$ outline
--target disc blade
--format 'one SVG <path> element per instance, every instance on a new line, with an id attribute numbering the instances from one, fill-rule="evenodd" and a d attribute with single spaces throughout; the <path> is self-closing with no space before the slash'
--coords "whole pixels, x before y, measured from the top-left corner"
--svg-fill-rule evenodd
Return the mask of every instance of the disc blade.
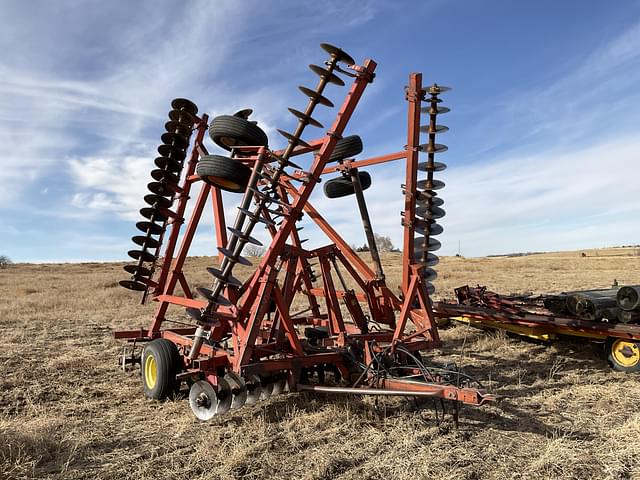
<path id="1" fill-rule="evenodd" d="M 423 270 L 422 275 L 423 280 L 427 282 L 431 282 L 437 278 L 437 273 L 434 269 L 430 268 L 428 268 Z"/>
<path id="2" fill-rule="evenodd" d="M 135 236 L 131 238 L 133 242 L 138 245 L 148 249 L 155 249 L 160 246 L 160 242 L 152 237 L 146 236 Z"/>
<path id="3" fill-rule="evenodd" d="M 174 160 L 180 161 L 184 160 L 186 156 L 186 152 L 183 150 L 173 146 L 165 144 L 158 146 L 157 150 L 160 155 L 164 157 L 168 157 Z"/>
<path id="4" fill-rule="evenodd" d="M 217 299 L 214 299 L 212 290 L 202 287 L 197 287 L 195 290 L 197 294 L 201 297 L 206 299 L 210 302 L 216 303 L 218 305 L 226 306 L 230 306 L 231 302 L 227 298 L 220 294 L 218 295 Z"/>
<path id="5" fill-rule="evenodd" d="M 244 257 L 240 256 L 235 257 L 233 253 L 228 249 L 224 247 L 218 247 L 219 252 L 221 253 L 231 261 L 233 261 L 241 264 L 242 265 L 248 266 L 252 266 L 252 264 L 249 260 Z"/>
<path id="6" fill-rule="evenodd" d="M 426 191 L 416 190 L 416 203 L 419 204 L 425 204 L 429 199 L 434 198 L 435 198 L 437 194 L 435 192 L 431 191 Z"/>
<path id="7" fill-rule="evenodd" d="M 323 126 L 320 122 L 300 111 L 292 108 L 288 108 L 289 111 L 300 120 L 309 125 L 320 128 L 323 128 Z"/>
<path id="8" fill-rule="evenodd" d="M 227 227 L 229 231 L 230 232 L 235 236 L 242 239 L 251 244 L 259 246 L 263 246 L 263 245 L 260 241 L 249 235 L 245 235 L 241 230 L 238 230 L 232 227 Z"/>
<path id="9" fill-rule="evenodd" d="M 192 131 L 191 127 L 179 122 L 172 120 L 165 123 L 165 131 L 177 134 L 187 138 L 191 135 Z"/>
<path id="10" fill-rule="evenodd" d="M 280 210 L 276 210 L 265 208 L 264 206 L 263 211 L 267 212 L 273 216 L 276 217 L 280 217 L 284 216 L 284 212 L 283 212 Z"/>
<path id="11" fill-rule="evenodd" d="M 177 187 L 176 185 L 167 183 L 169 182 L 151 182 L 146 186 L 152 193 L 163 196 L 171 196 L 176 193 Z"/>
<path id="12" fill-rule="evenodd" d="M 422 225 L 416 225 L 413 231 L 417 234 L 424 235 L 428 231 L 429 236 L 436 236 L 442 234 L 444 230 L 442 226 L 436 223 L 427 224 L 426 228 Z"/>
<path id="13" fill-rule="evenodd" d="M 299 145 L 307 148 L 311 148 L 312 147 L 308 143 L 301 139 L 294 136 L 294 135 L 282 130 L 278 129 L 277 128 L 278 133 L 279 133 L 283 136 L 289 140 L 289 142 L 296 146 Z"/>
<path id="14" fill-rule="evenodd" d="M 414 258 L 419 258 L 419 254 L 420 256 L 424 250 L 424 237 L 417 237 L 414 241 Z M 431 252 L 439 250 L 441 247 L 441 242 L 434 238 L 430 237 L 428 243 L 427 251 Z"/>
<path id="15" fill-rule="evenodd" d="M 450 112 L 450 108 L 446 107 L 438 106 L 440 107 L 435 108 L 431 106 L 421 107 L 421 113 L 424 113 L 432 115 L 445 114 Z"/>
<path id="16" fill-rule="evenodd" d="M 178 176 L 169 170 L 159 168 L 151 171 L 151 176 L 154 180 L 158 181 L 162 181 L 173 184 L 178 184 L 179 180 Z"/>
<path id="17" fill-rule="evenodd" d="M 286 392 L 288 387 L 288 383 L 286 378 L 277 378 L 279 379 L 275 380 L 273 384 L 274 386 L 272 393 L 272 395 L 276 395 L 281 394 Z"/>
<path id="18" fill-rule="evenodd" d="M 246 121 L 250 117 L 254 110 L 250 108 L 246 108 L 238 111 L 233 114 L 233 116 L 245 119 Z"/>
<path id="19" fill-rule="evenodd" d="M 145 262 L 153 262 L 157 259 L 156 258 L 153 254 L 145 250 L 130 250 L 129 252 L 128 250 L 128 255 L 132 258 L 136 260 L 140 260 L 141 259 Z"/>
<path id="20" fill-rule="evenodd" d="M 440 197 L 432 196 L 430 197 L 431 201 L 431 205 L 434 206 L 441 206 L 444 204 L 444 200 Z M 421 199 L 416 201 L 417 208 L 426 206 L 428 202 L 428 199 Z"/>
<path id="21" fill-rule="evenodd" d="M 171 120 L 179 123 L 185 126 L 189 126 L 190 127 L 194 124 L 195 120 L 193 116 L 190 113 L 183 110 L 177 110 L 175 109 L 170 111 L 168 115 Z"/>
<path id="22" fill-rule="evenodd" d="M 328 53 L 338 61 L 346 63 L 348 65 L 355 65 L 355 60 L 349 55 L 341 49 L 330 44 L 326 43 L 321 43 L 320 47 Z"/>
<path id="23" fill-rule="evenodd" d="M 429 125 L 425 125 L 420 127 L 420 131 L 424 133 L 433 134 L 439 134 L 444 133 L 449 131 L 449 127 L 442 125 L 437 125 L 433 128 Z"/>
<path id="24" fill-rule="evenodd" d="M 431 191 L 439 190 L 445 187 L 445 183 L 443 181 L 439 180 L 432 180 L 429 184 L 429 180 L 421 180 L 417 182 L 417 188 L 418 188 L 422 189 L 426 191 L 432 190 Z"/>
<path id="25" fill-rule="evenodd" d="M 150 220 L 157 221 L 162 221 L 162 222 L 166 221 L 168 217 L 164 213 L 160 212 L 157 208 L 151 207 L 145 207 L 139 210 L 142 216 Z"/>
<path id="26" fill-rule="evenodd" d="M 211 302 L 215 301 L 215 300 L 212 295 L 212 290 L 202 287 L 196 287 L 195 292 L 201 297 Z"/>
<path id="27" fill-rule="evenodd" d="M 274 226 L 275 222 L 271 220 L 266 219 L 262 217 L 256 217 L 253 213 L 252 211 L 239 207 L 238 206 L 238 210 L 253 220 L 264 223 L 264 224 Z"/>
<path id="28" fill-rule="evenodd" d="M 263 377 L 261 380 L 262 389 L 259 398 L 259 400 L 263 401 L 268 400 L 271 396 L 273 392 L 274 388 L 274 383 L 272 379 Z"/>
<path id="29" fill-rule="evenodd" d="M 326 69 L 317 65 L 310 64 L 309 67 L 313 72 L 322 78 L 326 79 L 327 82 L 340 86 L 345 86 L 343 80 L 333 73 Z"/>
<path id="30" fill-rule="evenodd" d="M 191 307 L 189 307 L 184 310 L 186 310 L 186 314 L 191 318 L 199 323 L 202 319 L 202 313 L 200 309 Z"/>
<path id="31" fill-rule="evenodd" d="M 439 257 L 432 253 L 428 253 L 425 261 L 423 263 L 422 258 L 423 254 L 422 250 L 415 249 L 414 254 L 414 260 L 419 263 L 427 267 L 431 267 L 437 265 L 439 262 Z"/>
<path id="32" fill-rule="evenodd" d="M 158 224 L 153 223 L 151 222 L 141 221 L 136 223 L 136 227 L 141 231 L 145 233 L 149 232 L 153 235 L 157 235 L 161 234 L 164 230 L 163 226 Z"/>
<path id="33" fill-rule="evenodd" d="M 437 144 L 431 145 L 427 144 L 423 144 L 419 145 L 419 149 L 424 153 L 442 153 L 448 150 L 448 146 L 441 144 Z"/>
<path id="34" fill-rule="evenodd" d="M 144 197 L 144 201 L 152 207 L 156 206 L 162 208 L 168 208 L 172 204 L 172 200 L 162 196 L 154 194 L 149 194 Z"/>
<path id="35" fill-rule="evenodd" d="M 243 284 L 241 281 L 232 275 L 229 275 L 225 278 L 222 273 L 222 271 L 216 268 L 212 267 L 208 267 L 207 270 L 209 274 L 210 274 L 224 283 L 236 287 L 240 288 Z"/>
<path id="36" fill-rule="evenodd" d="M 121 280 L 120 282 L 119 280 L 119 285 L 130 290 L 137 291 L 145 291 L 148 287 L 144 284 L 136 281 L 130 280 Z"/>
<path id="37" fill-rule="evenodd" d="M 198 108 L 195 103 L 187 99 L 183 98 L 176 98 L 171 101 L 171 105 L 173 109 L 178 110 L 185 111 L 192 115 L 197 114 Z"/>
<path id="38" fill-rule="evenodd" d="M 225 381 L 229 384 L 231 390 L 232 398 L 230 409 L 238 409 L 245 405 L 247 398 L 247 388 L 243 378 L 234 372 L 231 371 L 226 373 L 224 377 Z"/>
<path id="39" fill-rule="evenodd" d="M 247 390 L 247 394 L 246 405 L 255 405 L 260 399 L 262 387 L 259 376 L 252 375 L 244 379 Z"/>
<path id="40" fill-rule="evenodd" d="M 157 167 L 162 170 L 166 170 L 174 174 L 180 172 L 182 168 L 182 162 L 172 158 L 162 156 L 157 158 L 153 161 Z"/>
<path id="41" fill-rule="evenodd" d="M 418 165 L 418 170 L 421 171 L 429 171 L 438 172 L 443 171 L 445 170 L 447 166 L 445 163 L 441 162 L 433 162 L 433 164 L 430 169 L 429 166 L 429 162 L 420 162 Z"/>
<path id="42" fill-rule="evenodd" d="M 426 207 L 418 207 L 416 210 L 416 215 L 426 219 L 435 220 L 439 219 L 444 217 L 446 213 L 442 208 L 438 207 L 433 207 L 433 206 L 429 209 Z"/>
<path id="43" fill-rule="evenodd" d="M 428 282 L 425 282 L 424 285 L 425 289 L 428 294 L 429 295 L 433 295 L 435 292 L 435 286 L 432 284 Z"/>
<path id="44" fill-rule="evenodd" d="M 319 104 L 332 108 L 335 105 L 331 101 L 322 95 L 315 91 L 311 89 L 304 86 L 298 86 L 299 90 L 309 98 L 315 100 Z"/>
<path id="45" fill-rule="evenodd" d="M 221 377 L 217 377 L 217 383 L 216 388 L 208 382 L 203 380 L 197 381 L 191 386 L 189 394 L 189 404 L 194 414 L 199 420 L 204 421 L 210 420 L 215 416 L 225 414 L 230 410 L 232 401 L 232 395 L 230 385 Z"/>
<path id="46" fill-rule="evenodd" d="M 161 135 L 161 140 L 164 144 L 173 146 L 179 149 L 185 149 L 189 143 L 185 136 L 175 133 L 167 132 Z"/>
<path id="47" fill-rule="evenodd" d="M 151 277 L 152 275 L 152 271 L 142 266 L 134 265 L 126 265 L 124 268 L 125 271 L 137 277 Z"/>
<path id="48" fill-rule="evenodd" d="M 433 85 L 426 88 L 425 87 L 425 92 L 431 95 L 435 95 L 451 91 L 451 87 L 440 85 L 434 83 Z"/>

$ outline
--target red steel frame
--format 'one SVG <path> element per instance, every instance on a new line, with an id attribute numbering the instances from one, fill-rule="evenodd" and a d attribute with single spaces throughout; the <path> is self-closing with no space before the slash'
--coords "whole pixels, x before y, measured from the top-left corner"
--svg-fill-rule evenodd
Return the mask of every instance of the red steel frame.
<path id="1" fill-rule="evenodd" d="M 393 350 L 399 345 L 409 352 L 437 346 L 440 341 L 430 299 L 424 287 L 421 272 L 423 267 L 414 260 L 414 226 L 420 126 L 420 108 L 424 95 L 421 73 L 411 74 L 407 91 L 408 111 L 408 135 L 405 150 L 359 161 L 346 161 L 339 165 L 327 165 L 330 157 L 368 83 L 372 81 L 376 63 L 367 59 L 363 65 L 352 67 L 358 73 L 332 125 L 325 136 L 295 149 L 294 156 L 312 152 L 314 156 L 311 168 L 280 178 L 281 198 L 289 199 L 283 208 L 287 213 L 278 227 L 269 227 L 272 241 L 252 276 L 239 289 L 229 286 L 224 293 L 233 305 L 219 307 L 214 314 L 218 321 L 211 329 L 211 340 L 218 341 L 231 333 L 232 352 L 204 343 L 196 359 L 190 360 L 184 355 L 185 370 L 181 377 L 204 374 L 211 383 L 225 368 L 246 375 L 282 371 L 289 372 L 289 387 L 295 391 L 301 369 L 315 365 L 334 364 L 347 379 L 350 372 L 339 349 L 349 345 L 364 346 L 365 350 L 387 345 Z M 309 197 L 322 175 L 345 169 L 377 164 L 406 159 L 406 177 L 404 215 L 403 270 L 399 296 L 394 294 L 309 202 Z M 194 298 L 182 269 L 203 211 L 211 195 L 217 246 L 226 246 L 227 240 L 222 196 L 219 189 L 202 182 L 179 245 L 180 232 L 192 186 L 201 180 L 194 174 L 198 158 L 208 153 L 203 144 L 208 116 L 196 117 L 197 133 L 179 195 L 176 211 L 171 216 L 172 227 L 165 250 L 163 263 L 151 296 L 158 304 L 150 327 L 146 330 L 116 332 L 115 337 L 145 342 L 160 337 L 172 340 L 184 354 L 191 349 L 195 328 L 162 328 L 170 305 L 199 308 L 206 307 L 207 301 Z M 491 397 L 478 390 L 426 383 L 404 382 L 386 379 L 379 388 L 397 392 L 401 390 L 479 405 Z M 295 223 L 306 213 L 330 239 L 331 245 L 312 250 L 302 249 Z M 327 326 L 331 335 L 320 344 L 333 350 L 323 353 L 306 353 L 294 325 Z M 265 147 L 239 147 L 246 156 L 237 159 L 251 165 L 258 161 L 268 164 L 283 152 L 271 152 Z M 360 291 L 337 289 L 331 273 L 339 268 L 347 272 Z M 291 315 L 290 311 L 295 295 L 301 291 L 309 298 L 309 315 Z M 322 277 L 322 288 L 313 288 L 308 262 L 313 259 L 318 259 Z M 360 303 L 366 304 L 375 322 L 389 326 L 387 330 L 372 332 L 367 329 L 367 322 Z M 340 305 L 342 300 L 354 322 L 345 322 Z M 417 329 L 411 333 L 406 332 L 409 319 Z M 321 314 L 319 304 L 325 302 L 327 313 Z M 271 300 L 276 305 L 273 315 L 269 314 Z M 184 296 L 175 295 L 178 284 Z M 302 180 L 301 186 L 296 188 L 293 182 Z"/>

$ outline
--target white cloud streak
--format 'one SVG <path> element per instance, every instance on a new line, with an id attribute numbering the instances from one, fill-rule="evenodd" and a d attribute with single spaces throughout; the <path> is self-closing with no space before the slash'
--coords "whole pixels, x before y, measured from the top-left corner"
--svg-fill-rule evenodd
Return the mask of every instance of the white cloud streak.
<path id="1" fill-rule="evenodd" d="M 320 14 L 351 21 L 326 25 L 326 33 L 336 33 L 371 22 L 377 11 L 376 2 L 330 2 L 321 6 L 305 1 L 296 25 L 282 20 L 278 11 L 271 12 L 269 28 L 254 29 L 239 20 L 248 11 L 265 15 L 273 8 L 258 2 L 192 2 L 188 9 L 174 2 L 149 2 L 128 10 L 99 2 L 61 2 L 29 18 L 18 3 L 6 2 L 0 9 L 1 17 L 17 19 L 0 31 L 0 141 L 12 149 L 0 159 L 0 209 L 8 210 L 24 201 L 23 211 L 42 214 L 47 210 L 31 203 L 48 178 L 62 179 L 64 193 L 53 199 L 56 189 L 48 188 L 46 199 L 63 203 L 53 214 L 59 218 L 104 218 L 135 220 L 142 206 L 156 145 L 171 97 L 190 96 L 212 116 L 251 106 L 275 147 L 283 146 L 274 129 L 292 126 L 285 107 L 294 105 L 294 85 L 310 79 L 305 64 L 293 65 L 294 60 L 305 55 L 321 29 Z M 452 147 L 441 159 L 452 163 L 445 177 L 444 253 L 454 253 L 459 239 L 466 255 L 530 250 L 550 250 L 632 242 L 640 231 L 627 220 L 640 209 L 633 186 L 639 143 L 628 133 L 640 110 L 640 96 L 634 92 L 640 77 L 640 26 L 639 22 L 591 54 L 577 68 L 549 84 L 500 96 L 493 111 L 475 111 L 471 131 L 441 139 Z M 395 166 L 371 168 L 374 184 L 366 193 L 375 230 L 401 244 L 400 212 L 403 200 L 400 190 L 404 169 Z M 325 200 L 318 188 L 311 201 L 350 243 L 362 244 L 364 239 L 354 199 Z M 391 106 L 362 124 L 367 157 L 403 148 L 404 136 L 395 144 L 376 133 L 399 117 L 405 108 L 398 93 L 398 106 Z M 389 93 L 383 77 L 377 78 L 361 107 Z M 456 166 L 456 140 L 462 136 L 470 144 L 457 147 L 475 157 L 472 163 Z M 327 243 L 323 236 L 308 228 L 303 233 L 311 238 L 309 246 Z M 32 39 L 44 39 L 37 48 L 23 41 L 25 28 L 34 32 Z M 267 61 L 260 45 L 272 41 L 276 53 Z M 235 214 L 232 204 L 239 196 L 226 195 L 228 220 Z M 210 253 L 211 249 L 199 240 L 193 253 Z M 304 19 L 318 20 L 307 29 Z M 208 213 L 203 225 L 212 223 Z"/>

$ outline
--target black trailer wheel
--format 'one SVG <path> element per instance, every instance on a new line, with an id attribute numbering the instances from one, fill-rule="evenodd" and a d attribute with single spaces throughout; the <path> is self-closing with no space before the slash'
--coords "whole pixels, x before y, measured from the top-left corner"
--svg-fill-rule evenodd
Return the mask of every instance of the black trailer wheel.
<path id="1" fill-rule="evenodd" d="M 350 157 L 353 157 L 359 154 L 363 151 L 363 144 L 361 138 L 357 135 L 351 135 L 338 140 L 330 157 L 329 161 L 333 162 L 343 160 Z"/>
<path id="2" fill-rule="evenodd" d="M 248 184 L 251 174 L 251 169 L 239 161 L 227 157 L 216 155 L 209 155 L 201 157 L 197 164 L 196 173 L 205 183 L 216 186 L 224 190 L 237 193 L 244 192 Z"/>
<path id="3" fill-rule="evenodd" d="M 614 370 L 622 372 L 635 372 L 640 371 L 640 342 L 632 340 L 620 338 L 609 337 L 605 343 L 607 359 L 608 362 Z"/>
<path id="4" fill-rule="evenodd" d="M 326 197 L 331 198 L 338 198 L 354 194 L 355 193 L 352 182 L 350 177 L 346 176 L 342 176 L 328 180 L 324 185 L 323 189 Z M 361 186 L 363 191 L 367 189 L 371 186 L 371 178 L 367 171 L 359 171 L 358 173 Z"/>
<path id="5" fill-rule="evenodd" d="M 147 398 L 158 400 L 164 399 L 177 392 L 179 388 L 179 383 L 175 377 L 182 369 L 182 364 L 179 352 L 175 344 L 166 339 L 160 338 L 152 341 L 145 347 L 142 355 L 141 368 L 141 373 L 144 393 Z"/>
<path id="6" fill-rule="evenodd" d="M 221 147 L 227 150 L 231 150 L 235 146 L 268 146 L 268 138 L 264 131 L 253 122 L 237 116 L 223 115 L 214 118 L 209 127 L 209 135 L 214 142 Z"/>

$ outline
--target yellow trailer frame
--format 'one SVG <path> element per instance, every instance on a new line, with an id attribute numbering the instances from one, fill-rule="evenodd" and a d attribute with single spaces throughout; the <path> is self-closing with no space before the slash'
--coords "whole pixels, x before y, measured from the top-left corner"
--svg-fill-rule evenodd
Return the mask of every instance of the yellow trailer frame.
<path id="1" fill-rule="evenodd" d="M 522 336 L 543 341 L 551 341 L 557 339 L 558 335 L 586 338 L 596 341 L 605 341 L 607 360 L 614 370 L 629 372 L 640 371 L 640 325 L 636 324 L 609 323 L 554 316 L 540 313 L 510 313 L 483 307 L 478 307 L 442 302 L 435 302 L 434 307 L 434 313 L 437 318 L 446 318 L 460 321 L 479 328 L 490 328 L 504 330 Z"/>

